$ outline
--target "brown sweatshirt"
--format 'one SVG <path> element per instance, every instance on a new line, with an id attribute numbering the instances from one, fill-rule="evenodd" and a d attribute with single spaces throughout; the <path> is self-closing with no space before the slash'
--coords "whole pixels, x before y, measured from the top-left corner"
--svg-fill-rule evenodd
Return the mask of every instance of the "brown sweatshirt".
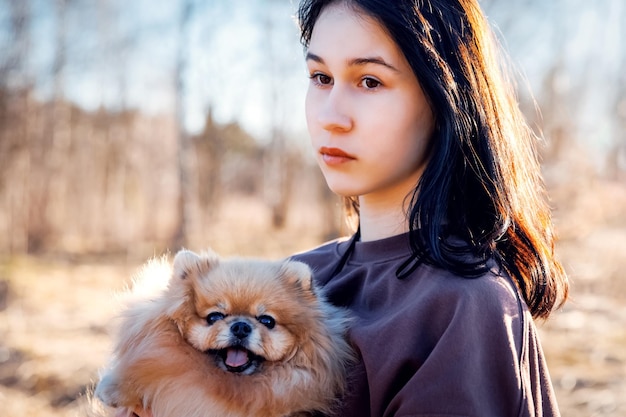
<path id="1" fill-rule="evenodd" d="M 335 241 L 293 257 L 310 265 L 314 272 L 314 278 L 323 286 L 330 300 L 335 304 L 349 308 L 355 318 L 348 337 L 361 359 L 351 372 L 349 391 L 337 416 L 355 416 L 506 417 L 535 417 L 560 416 L 535 326 L 528 310 L 511 279 L 495 267 L 478 278 L 464 278 L 428 265 L 422 265 L 402 280 L 396 277 L 397 268 L 411 256 L 407 234 L 371 242 L 357 242 L 344 267 L 332 276 L 341 256 L 348 249 L 349 241 Z"/>

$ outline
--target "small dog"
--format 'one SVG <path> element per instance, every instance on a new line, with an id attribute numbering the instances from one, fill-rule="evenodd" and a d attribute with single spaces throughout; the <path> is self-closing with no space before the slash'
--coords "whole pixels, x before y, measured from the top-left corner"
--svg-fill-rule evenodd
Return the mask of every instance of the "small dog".
<path id="1" fill-rule="evenodd" d="M 328 304 L 320 288 L 314 285 L 310 269 L 303 263 L 292 261 L 275 262 L 246 259 L 223 259 L 211 252 L 200 255 L 185 250 L 177 253 L 171 267 L 165 260 L 154 261 L 139 274 L 140 281 L 150 280 L 153 275 L 165 273 L 169 275 L 167 287 L 155 297 L 136 302 L 124 313 L 111 364 L 105 371 L 94 393 L 107 406 L 150 408 L 155 417 L 276 417 L 304 415 L 315 412 L 329 413 L 345 389 L 346 371 L 354 356 L 345 338 L 348 321 L 346 311 Z"/>

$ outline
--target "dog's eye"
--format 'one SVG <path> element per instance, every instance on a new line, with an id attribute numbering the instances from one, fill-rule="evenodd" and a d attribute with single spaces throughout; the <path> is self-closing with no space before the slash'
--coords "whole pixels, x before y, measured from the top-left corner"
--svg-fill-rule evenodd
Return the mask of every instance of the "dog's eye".
<path id="1" fill-rule="evenodd" d="M 266 315 L 262 315 L 257 318 L 258 321 L 269 329 L 270 329 L 274 328 L 275 324 L 276 324 L 275 319 L 270 316 Z"/>
<path id="2" fill-rule="evenodd" d="M 223 313 L 217 312 L 213 312 L 209 314 L 206 319 L 208 324 L 211 325 L 212 325 L 216 322 L 225 318 L 225 316 Z"/>

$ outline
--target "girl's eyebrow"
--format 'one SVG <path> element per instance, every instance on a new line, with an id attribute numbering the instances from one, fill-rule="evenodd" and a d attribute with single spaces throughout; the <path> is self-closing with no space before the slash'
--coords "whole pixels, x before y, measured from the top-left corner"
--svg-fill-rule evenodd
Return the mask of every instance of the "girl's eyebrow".
<path id="1" fill-rule="evenodd" d="M 397 68 L 390 64 L 386 62 L 383 58 L 376 56 L 372 57 L 355 58 L 348 61 L 348 66 L 363 66 L 369 64 L 374 64 L 383 66 L 392 70 L 395 72 L 400 72 Z M 319 56 L 308 51 L 305 58 L 308 62 L 309 60 L 322 64 L 326 62 Z"/>
<path id="2" fill-rule="evenodd" d="M 347 63 L 351 66 L 363 66 L 369 64 L 374 64 L 383 66 L 396 72 L 401 72 L 397 68 L 390 64 L 386 62 L 383 58 L 379 57 L 365 57 L 361 58 L 354 58 Z"/>
<path id="3" fill-rule="evenodd" d="M 307 61 L 311 60 L 312 61 L 322 64 L 324 64 L 324 60 L 320 57 L 310 52 L 307 52 L 305 59 Z"/>

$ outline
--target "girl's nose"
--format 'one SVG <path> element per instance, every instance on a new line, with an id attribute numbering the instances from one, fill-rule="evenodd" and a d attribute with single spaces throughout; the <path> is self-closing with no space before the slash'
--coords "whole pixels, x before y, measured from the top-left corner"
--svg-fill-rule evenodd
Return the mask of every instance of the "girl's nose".
<path id="1" fill-rule="evenodd" d="M 325 97 L 318 116 L 318 120 L 322 128 L 327 131 L 346 132 L 351 130 L 353 126 L 353 120 L 350 114 L 350 104 L 347 96 L 347 92 L 342 90 L 341 87 L 334 86 L 330 92 Z"/>

